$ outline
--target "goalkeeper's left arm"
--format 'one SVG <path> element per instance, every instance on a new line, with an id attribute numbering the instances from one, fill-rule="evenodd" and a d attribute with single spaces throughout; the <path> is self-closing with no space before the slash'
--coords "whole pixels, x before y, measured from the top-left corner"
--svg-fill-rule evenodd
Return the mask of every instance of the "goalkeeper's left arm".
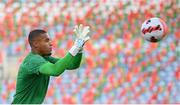
<path id="1" fill-rule="evenodd" d="M 73 70 L 79 68 L 81 63 L 82 57 L 82 53 L 79 53 L 75 56 L 74 57 L 70 62 L 67 68 L 65 69 L 69 70 Z M 45 57 L 45 59 L 54 64 L 59 60 L 62 58 L 55 58 L 50 56 L 46 56 L 48 57 Z"/>

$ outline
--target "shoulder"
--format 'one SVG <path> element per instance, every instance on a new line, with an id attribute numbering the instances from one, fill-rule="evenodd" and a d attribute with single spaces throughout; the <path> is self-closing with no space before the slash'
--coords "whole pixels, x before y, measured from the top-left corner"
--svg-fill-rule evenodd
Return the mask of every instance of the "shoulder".
<path id="1" fill-rule="evenodd" d="M 21 66 L 22 69 L 23 67 L 23 69 L 28 71 L 30 73 L 38 73 L 40 66 L 48 62 L 48 61 L 45 60 L 42 56 L 35 54 L 30 53 L 28 56 L 27 54 L 27 56 L 24 60 Z"/>
<path id="2" fill-rule="evenodd" d="M 31 53 L 26 57 L 25 61 L 28 62 L 34 63 L 43 62 L 47 62 L 43 57 L 37 54 L 33 54 Z"/>

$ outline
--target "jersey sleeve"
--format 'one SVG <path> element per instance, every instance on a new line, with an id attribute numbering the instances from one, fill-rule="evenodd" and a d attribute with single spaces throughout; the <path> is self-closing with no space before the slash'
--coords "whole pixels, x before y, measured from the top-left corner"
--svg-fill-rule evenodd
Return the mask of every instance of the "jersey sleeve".
<path id="1" fill-rule="evenodd" d="M 73 57 L 71 61 L 69 63 L 66 69 L 68 70 L 72 70 L 77 69 L 80 65 L 82 57 L 82 53 L 78 53 L 77 55 Z M 51 63 L 55 64 L 57 61 L 61 59 L 62 58 L 57 58 L 50 56 L 45 56 L 44 58 Z"/>
<path id="2" fill-rule="evenodd" d="M 54 64 L 50 62 L 44 63 L 46 64 L 41 65 L 40 69 L 40 73 L 50 76 L 58 76 L 64 72 L 67 68 L 74 57 L 69 53 L 67 53 L 64 57 L 60 59 Z"/>

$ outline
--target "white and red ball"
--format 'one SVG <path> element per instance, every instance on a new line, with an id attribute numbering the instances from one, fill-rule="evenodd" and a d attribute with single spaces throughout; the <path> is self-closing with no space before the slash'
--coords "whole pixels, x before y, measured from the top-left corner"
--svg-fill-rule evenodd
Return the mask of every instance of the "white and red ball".
<path id="1" fill-rule="evenodd" d="M 153 42 L 157 42 L 161 40 L 166 36 L 168 29 L 166 24 L 162 19 L 154 17 L 155 18 L 152 18 L 145 20 L 141 27 L 141 30 L 143 38 L 148 41 Z"/>

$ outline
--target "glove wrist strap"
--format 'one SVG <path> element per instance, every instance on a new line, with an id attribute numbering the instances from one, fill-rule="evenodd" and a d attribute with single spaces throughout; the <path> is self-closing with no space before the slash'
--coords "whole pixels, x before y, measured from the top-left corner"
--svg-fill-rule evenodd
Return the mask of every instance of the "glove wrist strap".
<path id="1" fill-rule="evenodd" d="M 81 48 L 77 46 L 73 45 L 73 46 L 69 51 L 69 52 L 72 56 L 76 56 L 76 55 L 80 50 Z"/>

